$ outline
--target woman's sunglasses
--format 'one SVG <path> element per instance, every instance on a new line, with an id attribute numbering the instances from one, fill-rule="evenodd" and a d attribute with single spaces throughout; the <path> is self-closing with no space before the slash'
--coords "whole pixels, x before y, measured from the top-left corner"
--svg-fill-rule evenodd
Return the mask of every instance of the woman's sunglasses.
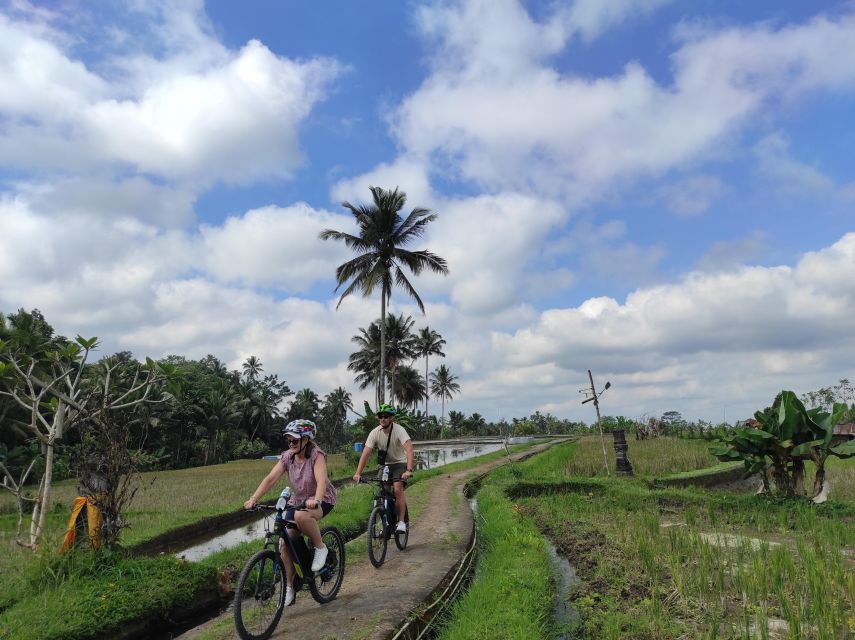
<path id="1" fill-rule="evenodd" d="M 292 438 L 288 437 L 287 439 L 288 441 L 288 445 L 291 446 L 300 442 L 300 439 L 298 438 Z"/>

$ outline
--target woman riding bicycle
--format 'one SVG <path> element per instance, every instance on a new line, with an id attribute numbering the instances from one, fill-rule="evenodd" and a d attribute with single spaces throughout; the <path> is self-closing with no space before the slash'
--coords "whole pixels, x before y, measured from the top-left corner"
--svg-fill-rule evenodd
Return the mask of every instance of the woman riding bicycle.
<path id="1" fill-rule="evenodd" d="M 286 519 L 293 519 L 301 532 L 310 539 L 315 549 L 311 569 L 314 573 L 324 566 L 328 551 L 322 540 L 318 521 L 331 511 L 336 501 L 336 491 L 329 480 L 327 472 L 326 453 L 313 442 L 317 431 L 313 421 L 300 419 L 288 423 L 281 432 L 288 440 L 288 450 L 282 453 L 279 459 L 251 496 L 244 504 L 245 509 L 252 509 L 261 497 L 287 472 L 292 491 L 291 504 L 299 504 L 305 502 L 306 510 L 287 510 Z M 293 563 L 286 545 L 280 546 L 287 577 L 285 606 L 293 603 L 294 593 L 292 585 L 294 574 Z M 296 536 L 298 532 L 289 530 L 289 535 Z"/>
<path id="2" fill-rule="evenodd" d="M 367 438 L 353 480 L 359 482 L 370 453 L 378 447 L 378 462 L 381 466 L 388 465 L 390 469 L 389 477 L 395 479 L 394 488 L 397 510 L 397 531 L 405 532 L 406 499 L 402 482 L 412 477 L 414 468 L 414 458 L 413 445 L 409 435 L 402 426 L 394 424 L 395 409 L 387 404 L 381 404 L 376 413 L 381 424 L 371 431 Z"/>

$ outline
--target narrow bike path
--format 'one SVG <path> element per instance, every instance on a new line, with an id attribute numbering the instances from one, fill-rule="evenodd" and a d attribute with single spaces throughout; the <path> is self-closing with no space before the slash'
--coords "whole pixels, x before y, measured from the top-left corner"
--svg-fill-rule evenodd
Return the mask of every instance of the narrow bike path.
<path id="1" fill-rule="evenodd" d="M 305 588 L 298 594 L 295 604 L 287 608 L 272 637 L 292 640 L 381 640 L 388 637 L 407 618 L 408 614 L 424 602 L 466 550 L 472 529 L 473 515 L 468 502 L 463 495 L 465 480 L 507 463 L 507 458 L 498 460 L 461 471 L 441 475 L 429 480 L 428 496 L 417 518 L 413 520 L 406 551 L 398 551 L 393 538 L 389 543 L 385 563 L 377 570 L 369 563 L 363 544 L 360 558 L 354 558 L 349 545 L 346 570 L 341 590 L 335 600 L 322 606 L 316 603 Z M 236 638 L 231 611 L 185 633 L 180 638 L 216 639 Z M 511 456 L 513 460 L 544 450 L 556 441 L 532 447 Z"/>

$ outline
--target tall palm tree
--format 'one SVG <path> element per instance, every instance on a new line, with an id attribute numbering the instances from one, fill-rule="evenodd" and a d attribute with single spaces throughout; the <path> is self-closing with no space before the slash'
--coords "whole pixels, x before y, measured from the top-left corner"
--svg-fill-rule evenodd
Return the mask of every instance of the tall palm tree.
<path id="1" fill-rule="evenodd" d="M 393 382 L 393 389 L 395 393 L 392 398 L 397 400 L 398 404 L 402 406 L 415 409 L 418 404 L 427 394 L 427 389 L 425 381 L 417 370 L 411 366 L 403 365 L 398 367 L 392 372 Z"/>
<path id="2" fill-rule="evenodd" d="M 352 395 L 342 387 L 338 387 L 324 398 L 324 403 L 320 413 L 324 424 L 326 433 L 320 435 L 322 440 L 329 444 L 330 448 L 334 448 L 344 441 L 344 427 L 346 423 L 347 411 L 353 409 Z"/>
<path id="3" fill-rule="evenodd" d="M 329 229 L 322 231 L 318 236 L 324 240 L 341 240 L 358 255 L 336 268 L 337 290 L 346 285 L 338 303 L 358 289 L 365 297 L 370 296 L 379 284 L 381 291 L 381 319 L 386 318 L 386 305 L 390 300 L 393 283 L 404 289 L 424 313 L 424 303 L 402 269 L 403 265 L 416 277 L 426 268 L 444 275 L 448 273 L 447 263 L 444 259 L 426 250 L 410 251 L 404 247 L 422 235 L 427 225 L 438 217 L 426 208 L 415 207 L 404 220 L 400 213 L 406 202 L 406 194 L 397 188 L 390 190 L 371 186 L 373 205 L 355 207 L 347 201 L 341 204 L 353 214 L 359 228 L 359 236 Z M 386 338 L 385 323 L 381 322 L 381 336 L 379 386 L 379 401 L 383 403 L 385 396 L 386 364 L 385 344 Z"/>
<path id="4" fill-rule="evenodd" d="M 458 377 L 452 374 L 446 365 L 442 364 L 430 376 L 431 387 L 430 389 L 433 396 L 441 399 L 442 403 L 442 419 L 441 421 L 444 425 L 444 405 L 446 399 L 451 400 L 455 394 L 460 392 L 460 385 L 457 383 Z"/>
<path id="5" fill-rule="evenodd" d="M 430 355 L 438 355 L 445 358 L 445 355 L 441 349 L 446 343 L 439 333 L 426 326 L 420 330 L 415 340 L 415 346 L 418 357 L 424 357 L 425 361 L 425 384 L 427 384 L 428 378 L 428 361 Z M 429 418 L 428 409 L 428 399 L 430 394 L 425 393 L 425 418 Z"/>
<path id="6" fill-rule="evenodd" d="M 396 370 L 400 361 L 414 359 L 416 355 L 414 337 L 411 331 L 414 322 L 411 316 L 404 318 L 403 313 L 396 317 L 391 313 L 386 316 L 386 346 L 385 353 L 390 366 L 389 380 L 390 384 L 390 396 L 394 401 L 395 395 Z"/>
<path id="7" fill-rule="evenodd" d="M 305 419 L 316 420 L 319 409 L 320 400 L 317 394 L 311 388 L 304 388 L 296 393 L 294 400 L 290 404 L 289 409 L 286 416 L 286 420 L 290 421 L 296 419 Z"/>
<path id="8" fill-rule="evenodd" d="M 228 384 L 225 380 L 217 379 L 207 391 L 200 406 L 202 422 L 208 438 L 208 445 L 205 452 L 204 465 L 216 461 L 216 452 L 218 439 L 220 434 L 230 429 L 238 424 L 242 415 L 242 400 Z"/>
<path id="9" fill-rule="evenodd" d="M 242 364 L 243 371 L 245 376 L 254 381 L 260 373 L 264 371 L 261 361 L 256 356 L 252 355 L 247 358 L 247 360 Z"/>
<path id="10" fill-rule="evenodd" d="M 356 372 L 354 380 L 358 383 L 360 389 L 367 389 L 370 385 L 375 385 L 375 397 L 376 405 L 380 404 L 379 392 L 380 350 L 381 334 L 380 323 L 376 321 L 371 323 L 367 329 L 359 327 L 359 333 L 351 338 L 351 341 L 360 347 L 356 352 L 350 354 L 347 369 Z"/>

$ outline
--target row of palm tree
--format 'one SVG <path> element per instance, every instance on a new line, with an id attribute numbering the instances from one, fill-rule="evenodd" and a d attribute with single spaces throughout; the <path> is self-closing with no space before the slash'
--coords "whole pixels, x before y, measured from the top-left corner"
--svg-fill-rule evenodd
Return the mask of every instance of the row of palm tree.
<path id="1" fill-rule="evenodd" d="M 451 400 L 460 390 L 458 379 L 445 364 L 430 373 L 428 363 L 430 355 L 446 356 L 441 348 L 447 343 L 439 333 L 426 326 L 415 333 L 411 332 L 414 322 L 411 316 L 387 314 L 385 323 L 374 321 L 366 328 L 361 328 L 351 340 L 359 348 L 349 356 L 348 369 L 355 373 L 355 380 L 362 390 L 374 386 L 378 405 L 381 401 L 379 393 L 380 388 L 381 332 L 381 324 L 385 324 L 387 360 L 391 365 L 387 379 L 391 401 L 401 406 L 414 409 L 423 401 L 425 409 L 425 419 L 429 418 L 428 401 L 431 396 L 442 400 L 442 416 L 444 421 L 444 405 L 446 400 Z M 425 358 L 425 377 L 406 361 L 414 362 L 420 358 Z"/>

